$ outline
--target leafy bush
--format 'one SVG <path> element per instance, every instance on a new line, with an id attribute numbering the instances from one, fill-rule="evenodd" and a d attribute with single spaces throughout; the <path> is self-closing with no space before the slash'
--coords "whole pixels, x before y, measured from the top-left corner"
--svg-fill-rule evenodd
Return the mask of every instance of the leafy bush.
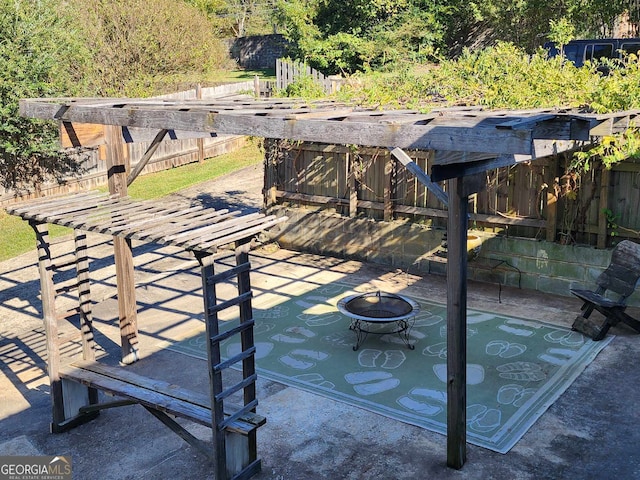
<path id="1" fill-rule="evenodd" d="M 276 4 L 276 19 L 282 26 L 282 32 L 291 43 L 292 55 L 326 74 L 351 73 L 383 69 L 402 59 L 433 59 L 437 51 L 445 45 L 445 37 L 463 8 L 459 3 L 441 5 L 441 2 L 427 2 L 420 0 L 348 0 L 328 0 L 320 2 L 308 2 L 304 0 L 278 0 Z"/>
<path id="2" fill-rule="evenodd" d="M 23 118 L 18 115 L 20 98 L 55 96 L 79 92 L 80 84 L 75 74 L 82 63 L 79 45 L 67 35 L 70 25 L 68 19 L 57 14 L 56 2 L 47 0 L 37 2 L 14 0 L 0 0 L 0 184 L 6 188 L 25 189 L 33 187 L 51 177 L 59 178 L 79 170 L 77 160 L 59 152 L 58 129 L 55 123 Z"/>
<path id="3" fill-rule="evenodd" d="M 323 87 L 313 79 L 312 75 L 303 75 L 287 86 L 283 96 L 311 99 L 316 99 L 326 96 Z"/>
<path id="4" fill-rule="evenodd" d="M 558 57 L 549 59 L 542 50 L 530 56 L 510 43 L 500 43 L 494 47 L 473 52 L 466 49 L 458 59 L 418 67 L 407 64 L 391 73 L 381 73 L 353 76 L 340 93 L 341 99 L 369 104 L 400 105 L 427 110 L 436 105 L 478 105 L 494 108 L 584 107 L 599 112 L 622 110 L 640 107 L 640 63 L 634 54 L 626 58 L 624 68 L 611 68 L 609 76 L 599 74 L 596 64 L 578 68 Z"/>
<path id="5" fill-rule="evenodd" d="M 82 158 L 69 156 L 59 151 L 57 123 L 24 118 L 18 115 L 19 99 L 35 97 L 78 96 L 145 96 L 156 93 L 170 79 L 175 83 L 177 76 L 190 74 L 192 78 L 205 78 L 210 71 L 229 65 L 228 50 L 215 36 L 211 24 L 198 9 L 185 3 L 168 0 L 37 0 L 0 0 L 0 185 L 13 189 L 31 189 L 49 178 L 61 179 L 81 171 Z"/>
<path id="6" fill-rule="evenodd" d="M 520 109 L 566 107 L 580 107 L 585 110 L 601 113 L 640 108 L 640 61 L 636 55 L 630 54 L 622 62 L 610 63 L 607 76 L 599 72 L 600 65 L 588 64 L 580 69 L 559 57 L 548 59 L 543 50 L 529 56 L 521 49 L 507 43 L 501 43 L 493 47 L 474 52 L 466 51 L 457 59 L 418 68 L 407 66 L 393 73 L 353 76 L 339 94 L 342 100 L 372 105 L 401 106 L 421 109 L 427 111 L 435 106 L 450 105 L 477 105 L 495 109 Z M 576 153 L 571 167 L 578 171 L 588 171 L 593 163 L 601 163 L 608 168 L 625 158 L 640 158 L 640 133 L 637 126 L 633 126 L 623 134 L 605 138 L 601 144 L 587 151 Z"/>
<path id="7" fill-rule="evenodd" d="M 69 7 L 78 20 L 78 34 L 86 46 L 92 61 L 86 74 L 90 81 L 90 87 L 96 94 L 104 96 L 145 96 L 154 93 L 155 79 L 180 73 L 199 73 L 204 76 L 212 70 L 229 64 L 228 49 L 214 34 L 211 24 L 197 8 L 184 2 L 169 0 L 114 0 L 109 2 L 94 0 L 69 0 Z"/>

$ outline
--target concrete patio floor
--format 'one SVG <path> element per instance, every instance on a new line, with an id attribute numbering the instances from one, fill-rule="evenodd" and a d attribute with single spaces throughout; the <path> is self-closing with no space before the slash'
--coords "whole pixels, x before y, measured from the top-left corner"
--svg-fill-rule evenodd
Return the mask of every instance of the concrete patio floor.
<path id="1" fill-rule="evenodd" d="M 267 417 L 267 423 L 258 432 L 258 451 L 263 470 L 254 479 L 508 479 L 640 479 L 640 414 L 636 404 L 640 394 L 640 337 L 625 327 L 611 329 L 616 338 L 545 413 L 511 451 L 504 455 L 468 444 L 466 465 L 459 471 L 446 468 L 446 437 L 435 433 L 265 379 L 258 379 L 259 413 Z M 62 434 L 49 434 L 51 409 L 45 365 L 45 348 L 35 251 L 0 264 L 0 455 L 71 455 L 75 479 L 212 479 L 211 464 L 138 405 L 103 411 L 96 420 Z M 209 386 L 204 361 L 163 349 L 167 343 L 187 337 L 202 326 L 199 270 L 191 256 L 178 250 L 134 243 L 142 359 L 130 368 L 144 374 L 205 392 Z M 300 282 L 323 284 L 340 281 L 356 285 L 369 284 L 381 290 L 406 294 L 442 303 L 446 298 L 446 278 L 434 275 L 418 276 L 356 261 L 299 253 L 266 245 L 252 252 L 252 283 L 256 303 L 266 296 L 286 292 Z M 570 326 L 581 305 L 575 299 L 504 287 L 498 302 L 498 285 L 469 283 L 467 307 Z M 109 237 L 91 235 L 92 293 L 94 300 L 94 324 L 108 361 L 118 361 L 119 345 L 114 271 Z M 222 178 L 216 185 L 200 186 L 198 192 L 182 192 L 183 199 L 196 198 L 225 199 L 255 208 L 256 195 L 241 199 L 243 191 L 230 191 Z M 204 440 L 211 434 L 207 428 L 190 424 L 190 431 Z M 55 251 L 71 250 L 69 239 L 54 244 Z M 219 291 L 220 298 L 233 292 Z"/>

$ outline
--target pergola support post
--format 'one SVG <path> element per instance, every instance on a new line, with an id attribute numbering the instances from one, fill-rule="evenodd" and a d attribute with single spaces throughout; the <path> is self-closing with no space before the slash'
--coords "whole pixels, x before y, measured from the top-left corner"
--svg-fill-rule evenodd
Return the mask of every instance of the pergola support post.
<path id="1" fill-rule="evenodd" d="M 467 274 L 467 251 L 466 246 L 468 214 L 468 194 L 465 190 L 463 177 L 447 180 L 449 206 L 448 211 L 448 221 L 447 304 L 447 466 L 456 469 L 461 469 L 466 460 L 466 344 Z"/>
<path id="2" fill-rule="evenodd" d="M 135 293 L 133 256 L 131 240 L 123 237 L 113 236 L 114 254 L 114 259 L 116 271 L 118 302 L 119 321 L 121 340 L 121 361 L 124 365 L 133 363 L 139 358 L 138 345 L 137 311 Z M 127 196 L 127 172 L 129 168 L 129 160 L 126 146 L 122 140 L 121 127 L 108 125 L 105 129 L 107 148 L 107 156 L 108 184 L 110 194 L 122 197 Z"/>

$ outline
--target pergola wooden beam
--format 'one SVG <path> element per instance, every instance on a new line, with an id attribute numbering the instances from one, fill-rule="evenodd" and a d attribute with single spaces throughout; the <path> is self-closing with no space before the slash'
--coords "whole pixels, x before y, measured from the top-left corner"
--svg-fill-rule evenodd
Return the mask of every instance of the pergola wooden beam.
<path id="1" fill-rule="evenodd" d="M 128 175 L 127 180 L 127 186 L 131 185 L 131 184 L 137 177 L 142 171 L 148 163 L 159 146 L 161 142 L 168 133 L 168 129 L 162 129 L 157 133 L 152 142 L 136 165 L 132 172 Z"/>
<path id="2" fill-rule="evenodd" d="M 330 138 L 333 143 L 414 149 L 500 154 L 519 154 L 543 156 L 533 150 L 533 141 L 537 139 L 576 141 L 589 141 L 592 129 L 614 117 L 574 115 L 566 111 L 527 114 L 523 113 L 494 115 L 490 112 L 481 111 L 426 114 L 410 111 L 399 112 L 369 110 L 337 104 L 320 104 L 314 108 L 304 104 L 299 108 L 293 102 L 272 103 L 248 102 L 239 100 L 235 102 L 171 101 L 128 99 L 95 100 L 69 99 L 37 100 L 21 100 L 20 112 L 23 116 L 53 119 L 66 122 L 91 123 L 161 130 L 199 132 L 208 137 L 213 132 L 220 134 L 249 134 L 269 138 L 283 138 L 302 141 L 325 142 Z M 635 113 L 628 113 L 624 118 L 635 118 Z"/>
<path id="3" fill-rule="evenodd" d="M 447 392 L 448 396 L 447 463 L 452 468 L 460 469 L 466 461 L 466 284 L 467 276 L 466 249 L 468 196 L 478 188 L 477 175 L 489 169 L 524 161 L 529 161 L 582 147 L 597 140 L 597 136 L 622 131 L 638 117 L 638 111 L 598 115 L 567 109 L 543 109 L 512 111 L 486 111 L 478 107 L 442 108 L 427 114 L 415 111 L 376 110 L 349 106 L 330 101 L 310 103 L 285 99 L 259 101 L 244 98 L 233 100 L 81 99 L 33 99 L 20 101 L 20 111 L 23 116 L 60 121 L 109 125 L 132 131 L 137 128 L 168 131 L 170 139 L 179 132 L 188 132 L 191 137 L 227 134 L 249 135 L 269 138 L 389 148 L 431 150 L 435 153 L 431 172 L 413 172 L 430 183 L 447 178 L 448 209 L 447 324 Z M 121 163 L 115 162 L 113 168 L 122 170 Z"/>
<path id="4" fill-rule="evenodd" d="M 396 147 L 397 148 L 390 148 L 391 154 L 425 186 L 446 206 L 448 203 L 447 193 L 443 191 L 441 187 L 432 181 L 430 177 L 401 149 Z"/>

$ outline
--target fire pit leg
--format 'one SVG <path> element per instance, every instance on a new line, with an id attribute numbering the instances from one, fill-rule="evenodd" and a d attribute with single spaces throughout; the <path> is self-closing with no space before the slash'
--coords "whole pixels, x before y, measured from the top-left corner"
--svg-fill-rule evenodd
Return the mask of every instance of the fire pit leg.
<path id="1" fill-rule="evenodd" d="M 410 332 L 415 322 L 415 317 L 406 320 L 402 320 L 398 321 L 398 326 L 397 333 L 400 338 L 406 345 L 410 350 L 414 350 L 415 346 L 410 341 Z"/>
<path id="2" fill-rule="evenodd" d="M 366 331 L 362 329 L 361 325 L 361 321 L 357 319 L 352 319 L 349 329 L 355 332 L 356 338 L 356 343 L 353 347 L 353 350 L 356 351 L 360 348 L 359 347 L 364 341 L 367 335 Z"/>

